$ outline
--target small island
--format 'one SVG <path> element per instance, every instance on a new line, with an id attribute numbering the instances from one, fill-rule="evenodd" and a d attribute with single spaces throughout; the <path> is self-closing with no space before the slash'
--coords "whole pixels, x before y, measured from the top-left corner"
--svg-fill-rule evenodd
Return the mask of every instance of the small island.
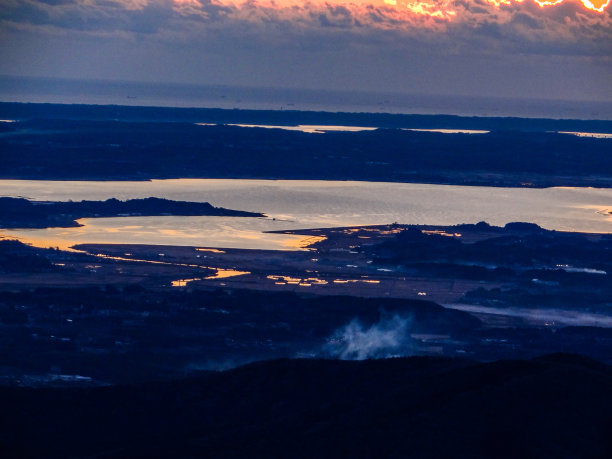
<path id="1" fill-rule="evenodd" d="M 76 220 L 84 218 L 141 216 L 213 216 L 246 217 L 266 217 L 261 213 L 234 210 L 213 206 L 207 202 L 199 202 L 177 201 L 153 197 L 123 201 L 113 198 L 102 201 L 32 201 L 24 198 L 0 197 L 0 228 L 39 228 L 62 227 L 75 227 L 82 226 Z"/>

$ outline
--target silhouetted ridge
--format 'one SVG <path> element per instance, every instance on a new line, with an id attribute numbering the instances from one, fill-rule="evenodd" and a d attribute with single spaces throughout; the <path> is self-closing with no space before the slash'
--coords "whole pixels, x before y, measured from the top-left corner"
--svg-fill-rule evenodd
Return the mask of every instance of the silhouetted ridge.
<path id="1" fill-rule="evenodd" d="M 1 445 L 12 457 L 23 456 L 67 457 L 97 455 L 104 457 L 424 457 L 604 457 L 611 452 L 612 402 L 612 368 L 579 356 L 553 355 L 526 361 L 500 361 L 483 364 L 461 359 L 412 358 L 353 362 L 317 360 L 279 360 L 256 363 L 221 373 L 206 373 L 201 376 L 180 381 L 91 389 L 0 389 L 2 429 Z"/>

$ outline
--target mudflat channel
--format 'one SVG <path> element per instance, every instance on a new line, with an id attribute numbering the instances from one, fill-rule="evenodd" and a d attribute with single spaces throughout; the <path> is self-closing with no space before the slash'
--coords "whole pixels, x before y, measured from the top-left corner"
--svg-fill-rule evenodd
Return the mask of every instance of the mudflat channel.
<path id="1" fill-rule="evenodd" d="M 456 309 L 468 310 L 486 323 L 497 326 L 550 326 L 583 325 L 609 327 L 612 323 L 609 307 L 612 266 L 607 255 L 612 249 L 612 235 L 549 231 L 532 224 L 517 223 L 499 227 L 482 223 L 474 225 L 441 226 L 399 225 L 360 226 L 321 229 L 285 230 L 284 234 L 300 238 L 305 246 L 297 250 L 224 249 L 202 246 L 173 246 L 121 244 L 83 244 L 75 246 L 72 252 L 53 252 L 52 257 L 56 270 L 47 273 L 15 274 L 2 276 L 3 288 L 20 288 L 26 286 L 138 285 L 144 288 L 197 290 L 238 289 L 323 295 L 347 295 L 359 297 L 416 299 L 429 300 Z"/>

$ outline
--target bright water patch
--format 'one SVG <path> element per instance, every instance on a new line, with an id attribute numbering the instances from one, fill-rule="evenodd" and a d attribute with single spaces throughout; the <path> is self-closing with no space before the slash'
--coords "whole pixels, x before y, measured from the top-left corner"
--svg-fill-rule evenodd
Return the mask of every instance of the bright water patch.
<path id="1" fill-rule="evenodd" d="M 349 132 L 372 131 L 379 128 L 373 127 L 349 126 L 327 125 L 299 125 L 295 126 L 285 125 L 268 125 L 246 124 L 227 124 L 227 126 L 231 126 L 249 128 L 279 129 L 293 131 L 298 131 L 308 133 L 342 132 Z M 207 126 L 214 125 L 210 123 L 195 123 L 198 125 Z"/>
<path id="2" fill-rule="evenodd" d="M 114 197 L 122 200 L 152 196 L 185 201 L 207 201 L 214 205 L 233 209 L 265 213 L 270 218 L 220 217 L 132 217 L 89 219 L 79 220 L 85 226 L 77 228 L 56 228 L 40 230 L 2 230 L 1 234 L 17 237 L 42 245 L 62 247 L 79 243 L 128 243 L 264 249 L 295 249 L 305 237 L 263 232 L 310 228 L 386 224 L 390 223 L 444 225 L 485 221 L 495 225 L 502 225 L 514 221 L 533 222 L 547 229 L 603 233 L 612 233 L 612 189 L 578 188 L 555 188 L 539 189 L 480 187 L 378 182 L 215 179 L 177 179 L 142 182 L 36 181 L 0 180 L 0 196 L 23 196 L 39 200 L 99 200 Z"/>
<path id="3" fill-rule="evenodd" d="M 580 137 L 596 138 L 601 139 L 612 139 L 612 134 L 608 133 L 600 133 L 584 132 L 562 131 L 557 132 L 560 134 L 565 134 L 572 135 Z"/>
<path id="4" fill-rule="evenodd" d="M 405 128 L 401 130 L 420 132 L 431 132 L 435 133 L 456 134 L 486 134 L 491 132 L 487 130 L 460 129 L 413 129 Z"/>

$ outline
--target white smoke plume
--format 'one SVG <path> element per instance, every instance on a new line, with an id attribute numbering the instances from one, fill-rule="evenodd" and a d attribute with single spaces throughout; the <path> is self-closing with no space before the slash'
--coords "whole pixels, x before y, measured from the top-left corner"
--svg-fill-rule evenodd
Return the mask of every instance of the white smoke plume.
<path id="1" fill-rule="evenodd" d="M 391 317 L 384 317 L 378 322 L 368 327 L 364 326 L 358 319 L 354 319 L 349 323 L 335 332 L 324 348 L 324 353 L 343 360 L 363 360 L 373 358 L 385 358 L 410 355 L 413 349 L 412 342 L 409 332 L 412 319 L 395 315 Z"/>

